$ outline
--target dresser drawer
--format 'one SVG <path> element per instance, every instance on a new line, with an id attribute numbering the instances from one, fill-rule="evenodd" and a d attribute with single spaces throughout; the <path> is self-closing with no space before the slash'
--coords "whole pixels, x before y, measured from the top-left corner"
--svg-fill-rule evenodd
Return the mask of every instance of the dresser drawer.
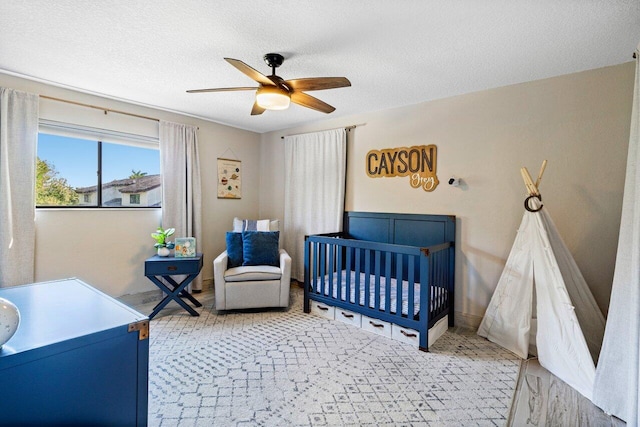
<path id="1" fill-rule="evenodd" d="M 362 329 L 371 332 L 391 338 L 391 323 L 368 317 L 363 315 L 361 325 Z"/>
<path id="2" fill-rule="evenodd" d="M 361 314 L 355 313 L 347 310 L 336 308 L 335 313 L 335 319 L 347 324 L 349 324 L 357 327 L 361 327 Z"/>
<path id="3" fill-rule="evenodd" d="M 151 258 L 145 262 L 145 276 L 168 275 L 197 274 L 202 267 L 202 257 L 190 258 L 156 257 Z"/>
<path id="4" fill-rule="evenodd" d="M 335 313 L 335 308 L 336 307 L 314 301 L 311 301 L 311 313 L 329 319 L 334 319 Z"/>

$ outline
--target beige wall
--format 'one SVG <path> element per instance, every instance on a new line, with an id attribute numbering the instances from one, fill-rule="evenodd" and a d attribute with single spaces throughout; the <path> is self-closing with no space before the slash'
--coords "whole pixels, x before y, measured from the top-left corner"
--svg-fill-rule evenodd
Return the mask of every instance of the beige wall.
<path id="1" fill-rule="evenodd" d="M 477 323 L 489 300 L 504 265 L 521 218 L 524 192 L 518 169 L 526 165 L 534 175 L 543 159 L 550 160 L 541 188 L 546 205 L 602 308 L 606 312 L 613 272 L 623 188 L 633 83 L 633 62 L 622 65 L 496 89 L 401 108 L 337 119 L 327 119 L 311 125 L 261 135 L 185 116 L 85 94 L 1 74 L 0 85 L 198 126 L 203 190 L 203 241 L 197 244 L 205 254 L 204 280 L 212 280 L 211 260 L 224 249 L 224 236 L 234 216 L 283 219 L 284 181 L 282 135 L 363 123 L 349 137 L 346 210 L 451 214 L 458 216 L 457 278 L 456 310 L 462 322 Z M 38 210 L 36 217 L 36 281 L 76 276 L 114 296 L 156 289 L 143 275 L 143 260 L 154 253 L 149 235 L 161 221 L 158 209 L 132 210 Z M 368 150 L 434 143 L 438 148 L 438 176 L 442 184 L 432 193 L 409 187 L 408 178 L 368 179 L 363 166 Z M 243 163 L 243 199 L 239 200 L 216 199 L 216 157 L 238 157 Z M 456 189 L 445 183 L 452 174 L 462 178 L 464 184 Z"/>
<path id="2" fill-rule="evenodd" d="M 157 289 L 144 275 L 143 261 L 154 254 L 153 241 L 150 235 L 161 223 L 161 212 L 157 209 L 115 210 L 107 209 L 85 209 L 63 210 L 43 209 L 36 212 L 36 282 L 69 277 L 77 277 L 113 296 L 138 293 Z M 213 279 L 212 260 L 225 248 L 225 232 L 231 228 L 233 216 L 257 217 L 259 205 L 259 148 L 260 138 L 258 134 L 190 117 L 89 95 L 7 75 L 0 74 L 0 86 L 91 104 L 170 121 L 199 126 L 199 152 L 201 163 L 203 226 L 203 241 L 198 243 L 198 250 L 205 254 L 202 276 L 206 285 Z M 243 197 L 239 200 L 216 199 L 217 172 L 216 159 L 221 156 L 236 157 L 243 162 Z M 63 113 L 70 105 L 42 100 L 43 110 L 55 119 L 73 121 L 76 114 L 90 114 L 97 120 L 105 120 L 103 112 L 77 107 L 73 114 Z M 154 121 L 146 123 L 124 117 L 126 121 L 130 121 L 131 131 L 150 133 L 149 127 L 158 127 Z M 93 121 L 91 125 L 100 126 L 102 121 Z"/>
<path id="3" fill-rule="evenodd" d="M 445 214 L 457 215 L 456 309 L 460 323 L 478 324 L 484 312 L 504 266 L 522 216 L 525 193 L 519 170 L 524 165 L 535 176 L 543 159 L 550 161 L 541 186 L 543 200 L 603 311 L 607 310 L 615 259 L 623 191 L 633 87 L 633 62 L 621 65 L 464 95 L 411 106 L 322 122 L 278 132 L 263 134 L 261 138 L 261 174 L 260 217 L 283 218 L 283 144 L 279 136 L 363 123 L 351 132 L 348 145 L 346 209 L 360 211 Z M 368 178 L 365 172 L 365 155 L 369 150 L 435 143 L 438 149 L 437 174 L 441 184 L 431 193 L 409 187 L 409 178 Z M 457 188 L 446 184 L 451 175 L 462 178 L 463 184 Z"/>

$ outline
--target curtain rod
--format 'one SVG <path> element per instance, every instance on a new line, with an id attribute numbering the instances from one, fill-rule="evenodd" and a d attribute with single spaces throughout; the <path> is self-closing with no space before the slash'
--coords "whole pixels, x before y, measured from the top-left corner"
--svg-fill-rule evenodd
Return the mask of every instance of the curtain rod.
<path id="1" fill-rule="evenodd" d="M 366 123 L 363 123 L 359 124 L 342 127 L 339 127 L 317 131 L 304 132 L 302 133 L 286 135 L 287 136 L 294 136 L 312 133 L 325 131 L 339 129 L 343 128 L 348 131 L 357 127 L 366 125 Z M 285 136 L 281 136 L 281 140 L 285 138 Z"/>
<path id="2" fill-rule="evenodd" d="M 130 116 L 159 122 L 159 119 L 147 116 L 117 110 L 79 102 L 67 100 L 63 99 L 44 95 L 40 95 L 41 98 L 72 104 L 90 108 L 101 110 L 105 112 L 106 115 L 108 111 L 109 112 L 116 113 Z"/>

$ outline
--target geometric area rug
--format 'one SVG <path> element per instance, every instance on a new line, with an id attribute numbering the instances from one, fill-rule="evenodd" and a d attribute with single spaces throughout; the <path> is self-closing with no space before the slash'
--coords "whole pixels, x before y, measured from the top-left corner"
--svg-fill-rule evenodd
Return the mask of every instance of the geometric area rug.
<path id="1" fill-rule="evenodd" d="M 192 317 L 182 309 L 166 314 L 161 313 L 151 321 L 150 334 L 149 391 L 149 426 L 493 426 L 505 425 L 516 385 L 520 363 L 516 356 L 470 331 L 450 329 L 425 353 L 413 347 L 342 323 L 302 313 L 302 290 L 292 286 L 290 307 L 286 310 L 253 311 L 217 313 L 210 302 L 199 309 L 200 317 Z"/>

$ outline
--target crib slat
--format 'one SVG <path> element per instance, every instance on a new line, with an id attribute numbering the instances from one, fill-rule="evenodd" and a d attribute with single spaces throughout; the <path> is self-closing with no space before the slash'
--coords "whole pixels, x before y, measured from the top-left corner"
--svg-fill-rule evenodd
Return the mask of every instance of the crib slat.
<path id="1" fill-rule="evenodd" d="M 355 267 L 354 271 L 355 275 L 355 300 L 358 305 L 362 305 L 364 301 L 361 301 L 360 294 L 360 288 L 361 284 L 360 281 L 361 277 L 360 273 L 361 269 L 361 250 L 356 248 L 355 253 Z"/>
<path id="2" fill-rule="evenodd" d="M 432 261 L 433 279 L 432 286 L 435 292 L 434 307 L 436 317 L 439 314 L 440 310 L 441 297 L 440 290 L 440 281 L 441 279 L 440 274 L 440 270 L 437 262 L 439 253 L 437 253 L 432 255 Z"/>
<path id="3" fill-rule="evenodd" d="M 381 255 L 381 251 L 375 251 L 374 259 L 375 269 L 375 293 L 374 308 L 379 311 L 380 308 L 380 273 Z"/>
<path id="4" fill-rule="evenodd" d="M 430 315 L 430 319 L 436 316 L 439 308 L 438 304 L 439 302 L 439 297 L 437 283 L 437 273 L 434 261 L 436 254 L 432 254 L 429 258 L 430 274 L 430 284 L 431 294 L 430 296 L 431 300 Z"/>
<path id="5" fill-rule="evenodd" d="M 400 316 L 402 315 L 402 294 L 403 272 L 403 255 L 399 253 L 397 257 L 396 274 L 396 300 L 395 315 Z M 389 313 L 393 312 L 390 308 Z"/>
<path id="6" fill-rule="evenodd" d="M 364 303 L 365 307 L 370 307 L 371 290 L 370 286 L 371 276 L 371 251 L 366 248 L 364 252 L 365 254 L 365 275 L 364 279 L 365 283 L 365 301 Z"/>
<path id="7" fill-rule="evenodd" d="M 387 256 L 385 260 L 385 307 L 384 311 L 390 312 L 391 302 L 391 273 L 392 259 L 395 255 L 390 252 L 387 252 Z"/>
<path id="8" fill-rule="evenodd" d="M 334 275 L 334 263 L 335 245 L 327 245 L 328 255 L 328 267 L 327 276 L 329 280 L 329 295 L 334 296 L 334 286 L 337 285 L 333 283 L 335 282 Z M 337 299 L 340 299 L 342 297 L 336 292 Z"/>
<path id="9" fill-rule="evenodd" d="M 340 289 L 345 289 L 344 285 L 342 282 L 342 256 L 343 252 L 341 246 L 336 246 L 336 268 L 333 273 L 336 277 L 337 285 Z M 344 300 L 349 300 L 349 294 L 348 290 L 345 294 Z"/>
<path id="10" fill-rule="evenodd" d="M 445 293 L 443 287 L 446 282 L 446 272 L 444 268 L 443 269 L 445 259 L 446 251 L 442 251 L 437 254 L 438 258 L 439 280 L 438 287 L 440 294 L 440 312 L 441 314 L 446 306 L 446 291 Z"/>
<path id="11" fill-rule="evenodd" d="M 352 260 L 352 249 L 348 248 L 346 252 L 345 274 L 346 276 L 346 289 L 347 297 L 351 303 L 357 303 L 357 297 L 354 296 L 354 300 L 351 300 L 351 288 L 352 284 L 351 282 Z"/>
<path id="12" fill-rule="evenodd" d="M 408 256 L 408 296 L 407 317 L 412 318 L 414 317 L 414 302 L 415 294 L 414 296 L 415 288 L 415 256 Z"/>
<path id="13" fill-rule="evenodd" d="M 447 269 L 445 268 L 448 251 L 444 250 L 439 254 L 439 258 L 438 260 L 440 272 L 441 281 L 439 285 L 441 294 L 441 312 L 443 312 L 447 306 L 448 298 L 447 292 L 445 290 L 445 285 L 448 279 Z"/>
<path id="14" fill-rule="evenodd" d="M 437 293 L 437 298 L 435 307 L 437 311 L 436 315 L 439 315 L 442 310 L 441 302 L 442 304 L 442 295 L 440 286 L 442 278 L 441 277 L 441 271 L 439 263 L 439 258 L 440 252 L 434 254 L 433 259 L 434 281 L 433 283 Z"/>

